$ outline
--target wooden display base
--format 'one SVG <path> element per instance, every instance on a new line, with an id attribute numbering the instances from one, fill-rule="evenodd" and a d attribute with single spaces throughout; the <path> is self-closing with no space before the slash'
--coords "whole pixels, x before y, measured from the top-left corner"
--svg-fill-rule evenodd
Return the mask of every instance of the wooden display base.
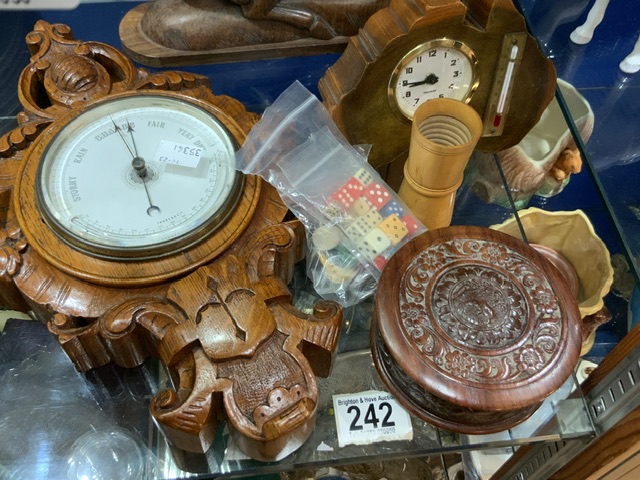
<path id="1" fill-rule="evenodd" d="M 153 67 L 163 67 L 221 63 L 333 53 L 339 53 L 344 50 L 349 39 L 348 35 L 337 36 L 327 40 L 311 38 L 302 30 L 284 23 L 266 20 L 253 21 L 242 16 L 238 5 L 223 1 L 215 12 L 198 17 L 198 23 L 203 22 L 197 33 L 192 22 L 185 22 L 177 25 L 179 35 L 201 36 L 188 48 L 180 49 L 161 44 L 150 36 L 149 21 L 144 18 L 153 6 L 151 1 L 135 7 L 125 15 L 119 26 L 119 34 L 123 48 L 130 58 L 139 63 Z M 205 34 L 212 38 L 213 33 L 221 30 L 222 25 L 226 33 L 219 33 L 219 42 L 228 42 L 232 39 L 242 41 L 249 38 L 260 43 L 241 45 L 211 47 L 216 40 L 203 40 Z M 266 37 L 265 32 L 270 32 L 276 30 L 283 41 L 263 43 Z M 157 37 L 174 36 L 176 32 L 158 32 Z M 189 18 L 186 11 L 183 17 Z"/>

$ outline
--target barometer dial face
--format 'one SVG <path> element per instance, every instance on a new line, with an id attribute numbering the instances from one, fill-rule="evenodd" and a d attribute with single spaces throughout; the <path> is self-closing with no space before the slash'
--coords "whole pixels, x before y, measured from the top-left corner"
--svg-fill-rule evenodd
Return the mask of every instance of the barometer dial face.
<path id="1" fill-rule="evenodd" d="M 450 98 L 462 101 L 468 102 L 478 86 L 478 82 L 476 73 L 477 61 L 473 51 L 461 42 L 448 39 L 437 39 L 419 45 L 406 54 L 395 67 L 389 82 L 389 102 L 394 111 L 411 120 L 418 106 L 430 99 L 439 98 Z"/>
<path id="2" fill-rule="evenodd" d="M 135 95 L 114 98 L 85 110 L 62 127 L 49 144 L 41 159 L 36 182 L 38 205 L 48 226 L 62 239 L 78 248 L 98 255 L 140 258 L 174 252 L 192 244 L 221 223 L 236 203 L 242 175 L 235 170 L 234 153 L 237 147 L 234 138 L 212 113 L 185 99 L 159 95 Z"/>

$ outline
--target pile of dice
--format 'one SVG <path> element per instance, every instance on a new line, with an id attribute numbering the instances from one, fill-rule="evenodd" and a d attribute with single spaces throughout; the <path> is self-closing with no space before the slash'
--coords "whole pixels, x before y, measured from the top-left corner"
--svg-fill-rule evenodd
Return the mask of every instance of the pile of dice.
<path id="1" fill-rule="evenodd" d="M 349 241 L 348 245 L 352 246 L 355 254 L 361 256 L 381 271 L 392 254 L 405 242 L 417 234 L 423 232 L 424 228 L 392 190 L 380 180 L 374 178 L 373 174 L 366 167 L 361 168 L 336 191 L 329 196 L 323 212 L 327 219 L 340 229 Z"/>

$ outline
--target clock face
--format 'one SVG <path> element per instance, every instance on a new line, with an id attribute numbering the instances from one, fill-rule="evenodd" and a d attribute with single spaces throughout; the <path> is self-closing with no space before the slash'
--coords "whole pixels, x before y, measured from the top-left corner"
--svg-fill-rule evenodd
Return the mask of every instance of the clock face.
<path id="1" fill-rule="evenodd" d="M 389 102 L 394 111 L 407 119 L 411 120 L 418 106 L 430 99 L 437 98 L 451 98 L 462 101 L 468 102 L 478 85 L 476 73 L 476 66 L 477 62 L 472 50 L 462 43 L 447 39 L 438 39 L 420 45 L 408 52 L 395 67 L 389 83 Z"/>
<path id="2" fill-rule="evenodd" d="M 184 99 L 158 95 L 136 95 L 117 98 L 98 104 L 79 114 L 58 131 L 44 152 L 38 170 L 36 184 L 38 205 L 46 222 L 56 235 L 78 248 L 100 256 L 144 258 L 174 251 L 192 244 L 204 234 L 214 230 L 234 206 L 241 183 L 241 176 L 235 169 L 234 154 L 237 142 L 213 114 Z"/>

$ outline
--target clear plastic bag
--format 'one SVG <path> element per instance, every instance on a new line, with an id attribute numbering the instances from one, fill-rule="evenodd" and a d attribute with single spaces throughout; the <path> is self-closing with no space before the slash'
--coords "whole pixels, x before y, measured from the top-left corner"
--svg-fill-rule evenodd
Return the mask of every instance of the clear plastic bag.
<path id="1" fill-rule="evenodd" d="M 284 202 L 303 224 L 307 233 L 307 272 L 320 296 L 347 306 L 360 302 L 375 291 L 380 274 L 389 258 L 409 239 L 425 230 L 395 193 L 368 163 L 364 150 L 351 146 L 340 132 L 322 103 L 297 81 L 292 85 L 268 108 L 249 134 L 244 146 L 236 153 L 236 167 L 245 173 L 260 175 L 277 189 Z"/>

